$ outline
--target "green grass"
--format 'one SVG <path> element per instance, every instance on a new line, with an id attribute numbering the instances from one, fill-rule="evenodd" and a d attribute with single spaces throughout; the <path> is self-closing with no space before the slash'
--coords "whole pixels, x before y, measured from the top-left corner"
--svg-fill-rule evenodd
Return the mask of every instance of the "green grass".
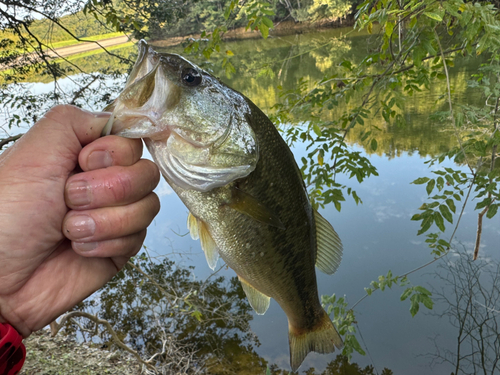
<path id="1" fill-rule="evenodd" d="M 112 38 L 121 36 L 125 35 L 124 33 L 120 32 L 113 32 L 115 33 L 110 33 L 91 36 L 82 38 L 88 41 L 95 41 Z M 49 43 L 49 45 L 53 48 L 58 48 L 70 46 L 84 43 L 85 42 L 80 42 L 74 39 L 63 41 L 53 43 Z"/>
<path id="2" fill-rule="evenodd" d="M 54 61 L 59 62 L 66 60 L 69 61 L 75 60 L 80 58 L 98 54 L 105 53 L 106 52 L 102 49 L 96 49 L 98 50 L 94 50 L 85 52 L 78 54 L 71 55 L 63 59 L 64 58 L 59 58 Z M 106 47 L 106 50 L 110 51 L 118 49 L 120 49 L 131 46 L 135 44 L 134 42 L 127 42 L 122 44 L 114 46 L 108 47 Z"/>
<path id="3" fill-rule="evenodd" d="M 98 50 L 94 50 L 81 53 L 77 54 L 71 55 L 65 58 L 59 58 L 55 59 L 56 62 L 71 61 L 76 60 L 81 58 L 98 54 L 104 53 L 106 52 L 102 49 L 96 49 Z M 114 46 L 108 47 L 105 49 L 109 51 L 121 49 L 127 47 L 132 46 L 136 43 L 132 42 L 127 42 L 122 44 Z M 9 70 L 0 71 L 0 73 L 7 74 L 12 74 L 14 70 L 10 69 L 7 69 Z M 1 82 L 1 77 L 0 80 Z"/>

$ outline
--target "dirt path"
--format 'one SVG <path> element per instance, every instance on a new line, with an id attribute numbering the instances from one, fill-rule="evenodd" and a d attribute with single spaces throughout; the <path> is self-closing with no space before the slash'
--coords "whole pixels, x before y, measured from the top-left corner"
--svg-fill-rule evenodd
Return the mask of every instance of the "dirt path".
<path id="1" fill-rule="evenodd" d="M 114 37 L 116 38 L 105 39 L 97 41 L 99 44 L 92 42 L 86 42 L 81 44 L 64 47 L 58 48 L 53 51 L 48 51 L 47 54 L 51 57 L 65 57 L 76 54 L 99 49 L 102 47 L 109 47 L 114 46 L 128 42 L 130 40 L 128 36 L 124 35 L 125 36 Z"/>

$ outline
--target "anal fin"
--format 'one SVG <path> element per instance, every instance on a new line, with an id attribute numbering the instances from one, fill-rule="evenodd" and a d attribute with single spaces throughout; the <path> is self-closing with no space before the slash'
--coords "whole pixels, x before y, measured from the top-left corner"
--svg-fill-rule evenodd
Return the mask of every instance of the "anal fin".
<path id="1" fill-rule="evenodd" d="M 244 291 L 250 304 L 255 311 L 258 315 L 262 315 L 266 312 L 269 307 L 270 303 L 270 297 L 262 293 L 252 286 L 247 282 L 239 276 L 238 277 L 241 283 Z"/>
<path id="2" fill-rule="evenodd" d="M 337 269 L 341 263 L 343 248 L 340 238 L 330 223 L 315 210 L 314 209 L 314 214 L 316 226 L 317 249 L 316 254 L 316 267 L 321 271 L 327 274 L 333 274 Z"/>
<path id="3" fill-rule="evenodd" d="M 209 266 L 214 271 L 219 257 L 219 250 L 215 242 L 212 237 L 206 224 L 189 213 L 187 223 L 188 228 L 190 232 L 191 238 L 195 240 L 200 239 L 201 245 L 206 257 L 207 262 Z"/>

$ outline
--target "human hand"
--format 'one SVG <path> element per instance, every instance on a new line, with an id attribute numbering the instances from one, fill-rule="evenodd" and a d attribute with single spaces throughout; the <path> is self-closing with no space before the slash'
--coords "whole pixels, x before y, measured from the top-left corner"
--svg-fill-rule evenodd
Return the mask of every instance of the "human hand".
<path id="1" fill-rule="evenodd" d="M 51 110 L 15 144 L 0 155 L 0 322 L 8 322 L 25 337 L 46 325 L 101 287 L 114 276 L 129 259 L 139 251 L 145 237 L 147 227 L 159 210 L 159 199 L 152 191 L 159 182 L 160 173 L 152 161 L 142 160 L 142 141 L 112 136 L 98 138 L 108 117 L 87 112 L 71 106 L 57 106 Z M 84 172 L 74 173 L 77 166 Z"/>

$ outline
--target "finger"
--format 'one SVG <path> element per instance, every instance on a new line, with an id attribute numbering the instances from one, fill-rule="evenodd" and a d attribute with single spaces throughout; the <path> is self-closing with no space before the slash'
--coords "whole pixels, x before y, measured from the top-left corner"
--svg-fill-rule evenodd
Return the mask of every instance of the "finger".
<path id="1" fill-rule="evenodd" d="M 53 108 L 10 148 L 9 155 L 9 164 L 13 167 L 8 170 L 16 171 L 21 168 L 24 173 L 32 177 L 40 177 L 52 180 L 65 179 L 75 169 L 82 146 L 87 144 L 98 138 L 109 117 L 110 113 L 93 113 L 68 105 L 61 105 Z"/>
<path id="2" fill-rule="evenodd" d="M 115 258 L 125 260 L 124 263 L 119 265 L 119 268 L 131 257 L 137 254 L 143 244 L 146 234 L 146 229 L 131 235 L 104 241 L 94 242 L 82 242 L 72 241 L 72 247 L 75 252 L 85 257 L 104 257 Z"/>
<path id="3" fill-rule="evenodd" d="M 157 185 L 160 178 L 160 174 L 156 165 L 152 162 L 148 160 L 142 159 L 131 166 L 125 167 L 117 166 L 75 174 L 68 179 L 65 188 L 65 197 L 66 205 L 72 209 L 81 210 L 126 205 L 140 200 L 148 195 Z"/>
<path id="4" fill-rule="evenodd" d="M 159 211 L 160 207 L 159 200 L 155 193 L 151 193 L 137 202 L 124 206 L 99 208 L 91 210 L 79 211 L 71 210 L 65 217 L 63 223 L 63 232 L 68 239 L 79 242 L 94 242 L 113 239 L 130 235 L 141 231 L 148 226 Z"/>
<path id="5" fill-rule="evenodd" d="M 79 156 L 79 166 L 83 171 L 87 171 L 119 165 L 122 166 L 129 166 L 134 164 L 141 158 L 143 146 L 141 139 L 131 139 L 115 136 L 109 136 L 100 138 L 84 147 Z"/>

